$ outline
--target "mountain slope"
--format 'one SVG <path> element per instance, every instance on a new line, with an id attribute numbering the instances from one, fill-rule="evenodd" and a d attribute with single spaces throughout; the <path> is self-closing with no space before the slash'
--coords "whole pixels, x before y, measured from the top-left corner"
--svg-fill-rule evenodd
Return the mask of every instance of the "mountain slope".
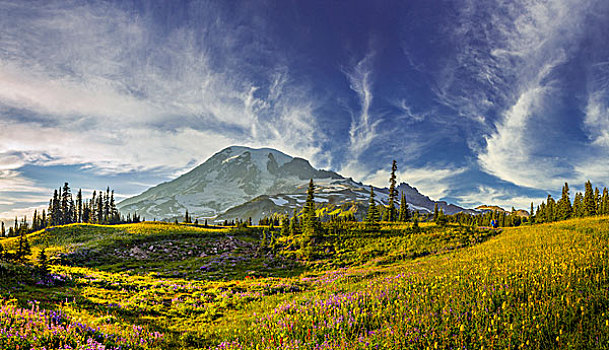
<path id="1" fill-rule="evenodd" d="M 257 149 L 235 146 L 231 146 L 217 153 L 191 171 L 175 179 L 152 188 L 137 196 L 125 200 L 117 205 L 122 212 L 137 212 L 141 215 L 148 218 L 166 219 L 184 215 L 186 208 L 193 216 L 212 217 L 232 207 L 264 194 L 273 194 L 292 191 L 310 178 L 319 179 L 341 179 L 340 175 L 327 171 L 314 169 L 305 159 L 291 157 L 279 151 L 267 148 Z"/>
<path id="2" fill-rule="evenodd" d="M 172 181 L 161 184 L 118 204 L 119 209 L 123 212 L 136 212 L 149 219 L 169 219 L 182 217 L 187 209 L 192 217 L 216 218 L 220 220 L 252 217 L 254 221 L 274 213 L 291 213 L 304 205 L 309 178 L 313 178 L 316 186 L 316 201 L 321 204 L 332 206 L 343 206 L 365 208 L 369 197 L 369 186 L 344 177 L 334 172 L 314 169 L 306 159 L 294 158 L 276 150 L 267 148 L 258 149 L 236 146 L 231 146 L 217 153 L 191 171 Z M 418 192 L 419 191 L 403 182 L 396 190 L 405 192 L 410 208 L 422 212 L 432 212 L 436 202 Z M 467 210 L 442 201 L 437 204 L 447 215 Z M 387 204 L 388 188 L 375 188 L 378 203 Z"/>

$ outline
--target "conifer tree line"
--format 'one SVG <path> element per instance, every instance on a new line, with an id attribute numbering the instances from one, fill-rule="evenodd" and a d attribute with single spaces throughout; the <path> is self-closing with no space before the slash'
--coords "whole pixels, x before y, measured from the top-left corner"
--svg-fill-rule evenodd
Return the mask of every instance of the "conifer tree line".
<path id="1" fill-rule="evenodd" d="M 129 214 L 129 221 L 122 217 L 116 206 L 114 195 L 114 191 L 107 187 L 105 191 L 93 191 L 91 199 L 83 199 L 82 190 L 79 189 L 74 200 L 68 183 L 66 182 L 64 186 L 54 191 L 53 198 L 50 199 L 47 213 L 49 226 L 77 223 L 116 224 L 128 221 L 132 222 L 140 220 L 135 213 L 133 219 Z"/>
<path id="2" fill-rule="evenodd" d="M 91 199 L 83 199 L 81 188 L 73 198 L 68 181 L 63 186 L 55 190 L 52 197 L 49 201 L 48 209 L 40 212 L 34 209 L 31 226 L 26 215 L 20 220 L 15 216 L 14 225 L 6 230 L 4 222 L 1 223 L 0 230 L 0 237 L 16 237 L 23 233 L 33 232 L 51 226 L 62 225 L 76 223 L 111 224 L 130 223 L 136 223 L 142 221 L 140 216 L 136 213 L 132 215 L 129 213 L 126 218 L 118 211 L 114 197 L 114 191 L 107 187 L 105 191 L 93 191 Z"/>
<path id="3" fill-rule="evenodd" d="M 609 190 L 605 187 L 602 191 L 597 187 L 593 188 L 592 183 L 588 180 L 585 184 L 584 189 L 584 193 L 579 192 L 575 193 L 573 201 L 571 203 L 569 185 L 565 182 L 562 191 L 561 197 L 557 202 L 550 194 L 537 208 L 535 212 L 531 217 L 531 222 L 541 223 L 558 221 L 573 218 L 577 218 L 601 215 L 609 215 Z M 533 203 L 531 203 L 531 214 L 533 214 Z"/>

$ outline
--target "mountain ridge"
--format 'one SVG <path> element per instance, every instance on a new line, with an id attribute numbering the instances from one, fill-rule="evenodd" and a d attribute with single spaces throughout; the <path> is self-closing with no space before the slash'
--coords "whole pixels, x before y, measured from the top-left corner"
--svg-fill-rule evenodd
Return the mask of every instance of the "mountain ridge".
<path id="1" fill-rule="evenodd" d="M 360 207 L 368 202 L 369 186 L 345 177 L 333 171 L 316 169 L 305 159 L 291 156 L 272 148 L 252 148 L 241 146 L 230 146 L 218 152 L 188 172 L 174 179 L 150 188 L 139 195 L 121 201 L 118 206 L 123 213 L 136 212 L 143 217 L 167 220 L 182 217 L 187 209 L 192 217 L 224 220 L 229 219 L 253 217 L 254 220 L 273 212 L 290 213 L 303 205 L 309 179 L 313 179 L 316 185 L 316 199 L 318 203 L 338 206 L 353 202 L 359 203 Z M 397 187 L 397 191 L 404 191 L 411 209 L 431 213 L 436 202 L 449 215 L 460 211 L 475 212 L 443 201 L 434 201 L 406 183 L 402 183 Z M 387 204 L 388 188 L 375 188 L 378 203 Z"/>

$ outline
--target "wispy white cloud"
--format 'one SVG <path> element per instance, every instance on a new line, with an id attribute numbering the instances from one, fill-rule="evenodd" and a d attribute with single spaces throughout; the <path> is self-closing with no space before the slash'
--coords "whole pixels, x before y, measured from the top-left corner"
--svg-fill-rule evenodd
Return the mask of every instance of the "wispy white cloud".
<path id="1" fill-rule="evenodd" d="M 0 170 L 0 196 L 9 192 L 22 192 L 27 193 L 44 191 L 44 189 L 38 186 L 31 180 L 24 178 L 19 171 L 11 170 Z"/>
<path id="2" fill-rule="evenodd" d="M 349 142 L 347 148 L 347 155 L 340 171 L 347 176 L 357 177 L 366 176 L 370 171 L 362 162 L 361 157 L 378 137 L 377 127 L 382 120 L 371 115 L 370 110 L 374 96 L 372 90 L 373 80 L 372 61 L 374 58 L 374 53 L 369 53 L 363 58 L 353 67 L 349 69 L 345 69 L 344 72 L 349 82 L 351 90 L 357 95 L 359 103 L 359 111 L 351 111 L 351 122 L 349 130 Z"/>
<path id="3" fill-rule="evenodd" d="M 232 144 L 258 145 L 269 144 L 297 155 L 311 157 L 319 152 L 324 136 L 315 131 L 314 102 L 309 99 L 306 88 L 291 80 L 285 67 L 275 66 L 264 80 L 253 82 L 240 68 L 236 53 L 221 68 L 210 65 L 205 46 L 201 47 L 195 31 L 178 27 L 159 37 L 146 16 L 135 17 L 110 4 L 94 4 L 49 2 L 25 15 L 26 4 L 4 3 L 0 5 L 10 15 L 4 16 L 0 44 L 5 51 L 0 57 L 0 103 L 4 128 L 15 130 L 10 140 L 0 141 L 0 153 L 26 151 L 30 154 L 47 154 L 36 162 L 41 165 L 86 163 L 109 172 L 143 170 L 160 167 L 179 170 L 190 162 L 203 159 L 220 148 Z M 226 23 L 224 35 L 228 51 L 238 40 L 239 30 Z M 210 28 L 222 20 L 211 13 L 200 22 L 209 21 Z M 17 155 L 0 157 L 0 162 L 20 162 Z"/>
<path id="4" fill-rule="evenodd" d="M 216 11 L 211 5 L 203 11 L 197 27 L 179 26 L 159 31 L 149 12 L 135 14 L 109 3 L 48 1 L 35 7 L 23 2 L 0 2 L 1 23 L 0 32 L 0 130 L 10 132 L 10 137 L 0 137 L 0 194 L 12 191 L 15 199 L 24 198 L 28 192 L 48 193 L 17 170 L 27 164 L 42 166 L 74 165 L 96 169 L 97 175 L 152 171 L 170 176 L 182 173 L 224 147 L 236 144 L 248 146 L 271 146 L 293 155 L 312 159 L 316 166 L 326 166 L 332 159 L 327 155 L 317 156 L 325 139 L 317 125 L 315 117 L 316 101 L 312 100 L 307 86 L 293 79 L 280 57 L 262 42 L 251 42 L 248 28 Z M 253 72 L 248 58 L 253 55 L 275 55 L 266 66 Z M 211 53 L 221 55 L 212 65 Z"/>
<path id="5" fill-rule="evenodd" d="M 587 121 L 595 120 L 594 142 L 576 145 L 562 129 L 558 107 L 568 84 L 562 76 L 556 74 L 557 70 L 572 59 L 577 52 L 575 48 L 585 35 L 586 23 L 597 2 L 582 3 L 578 1 L 518 1 L 508 4 L 501 1 L 481 4 L 470 3 L 466 8 L 471 16 L 483 12 L 491 26 L 484 28 L 482 34 L 477 33 L 481 26 L 479 22 L 468 20 L 466 15 L 462 27 L 465 33 L 474 33 L 475 39 L 484 41 L 491 56 L 463 51 L 458 55 L 460 63 L 466 63 L 481 72 L 483 84 L 488 89 L 482 89 L 483 94 L 498 99 L 505 108 L 499 110 L 500 116 L 482 142 L 472 142 L 471 147 L 477 154 L 479 164 L 483 170 L 503 180 L 525 187 L 552 190 L 560 187 L 564 181 L 576 182 L 581 181 L 585 175 L 577 169 L 583 157 L 587 159 L 586 153 L 573 152 L 573 147 L 580 147 L 582 152 L 602 141 L 607 126 L 599 123 L 596 104 L 589 104 Z M 548 135 L 561 135 L 571 146 L 558 147 Z M 486 103 L 479 107 L 474 105 L 470 113 L 484 115 Z M 486 101 L 486 97 L 472 101 Z M 565 148 L 569 148 L 569 153 L 565 153 Z M 580 154 L 576 159 L 573 154 Z"/>
<path id="6" fill-rule="evenodd" d="M 439 200 L 446 196 L 451 188 L 453 178 L 465 172 L 466 168 L 443 167 L 445 168 L 424 167 L 422 168 L 413 168 L 399 169 L 396 175 L 397 182 L 405 182 L 416 188 L 422 193 L 435 200 Z M 378 187 L 389 187 L 390 170 L 381 169 L 364 177 L 362 181 Z"/>

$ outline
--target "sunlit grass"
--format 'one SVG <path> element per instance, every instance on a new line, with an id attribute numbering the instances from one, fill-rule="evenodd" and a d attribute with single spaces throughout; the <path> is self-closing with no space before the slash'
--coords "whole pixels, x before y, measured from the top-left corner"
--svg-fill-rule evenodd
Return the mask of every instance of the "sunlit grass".
<path id="1" fill-rule="evenodd" d="M 203 348 L 398 349 L 442 349 L 455 348 L 478 349 L 609 349 L 609 292 L 608 269 L 609 218 L 588 218 L 549 224 L 506 229 L 500 235 L 486 237 L 483 233 L 464 231 L 457 227 L 437 228 L 429 226 L 419 234 L 399 235 L 400 228 L 384 225 L 380 234 L 368 233 L 335 242 L 338 257 L 313 266 L 316 270 L 290 276 L 261 278 L 254 276 L 216 280 L 159 277 L 144 260 L 138 273 L 99 269 L 95 267 L 53 266 L 53 273 L 69 282 L 52 286 L 13 286 L 3 291 L 3 304 L 30 310 L 28 301 L 38 300 L 40 308 L 62 313 L 66 324 L 81 323 L 102 334 L 134 338 L 156 332 L 164 335 L 142 345 L 143 349 Z M 59 250 L 98 248 L 116 241 L 131 243 L 159 237 L 190 241 L 205 237 L 217 241 L 230 231 L 187 227 L 180 225 L 146 223 L 130 225 L 106 226 L 76 225 L 33 234 L 29 238 L 36 248 L 46 244 Z M 0 317 L 0 322 L 15 322 L 15 311 L 6 311 Z M 24 338 L 31 344 L 41 331 L 34 327 Z M 2 349 L 18 349 L 4 337 L 0 342 Z M 351 262 L 347 268 L 335 268 L 339 259 Z M 427 250 L 430 254 L 410 254 Z M 2 241 L 7 247 L 15 242 Z M 103 343 L 103 336 L 93 339 Z"/>

